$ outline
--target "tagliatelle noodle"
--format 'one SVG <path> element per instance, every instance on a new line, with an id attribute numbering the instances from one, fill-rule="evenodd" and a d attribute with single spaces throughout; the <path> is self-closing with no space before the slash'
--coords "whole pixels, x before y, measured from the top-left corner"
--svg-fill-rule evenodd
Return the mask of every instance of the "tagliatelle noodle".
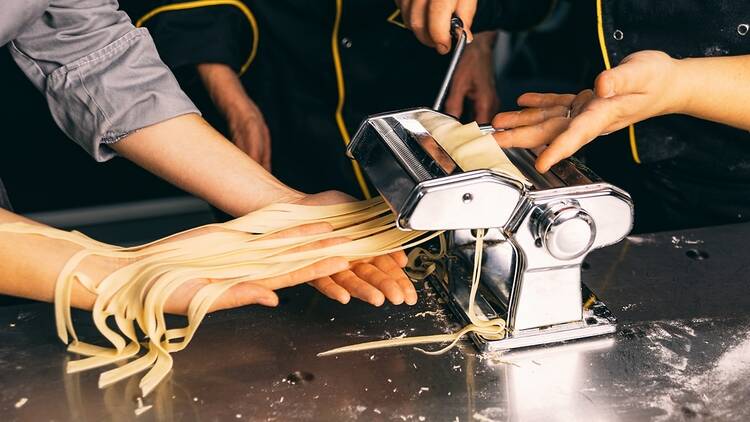
<path id="1" fill-rule="evenodd" d="M 172 360 L 170 353 L 181 350 L 187 346 L 213 303 L 235 285 L 284 275 L 329 258 L 342 257 L 351 261 L 381 255 L 416 246 L 442 234 L 397 230 L 395 217 L 380 197 L 369 200 L 329 206 L 306 206 L 290 204 L 274 204 L 229 222 L 198 227 L 143 245 L 125 248 L 98 242 L 78 232 L 67 232 L 43 226 L 23 223 L 0 224 L 0 232 L 34 235 L 71 242 L 83 248 L 68 260 L 58 275 L 55 287 L 55 313 L 57 334 L 70 351 L 88 357 L 68 363 L 67 373 L 78 372 L 129 360 L 126 364 L 101 374 L 98 384 L 102 387 L 147 370 L 139 384 L 144 396 L 150 393 L 171 370 Z M 501 320 L 480 320 L 472 310 L 480 273 L 483 232 L 479 231 L 469 312 L 472 323 L 458 333 L 391 340 L 329 351 L 325 354 L 369 348 L 451 341 L 450 345 L 434 354 L 449 350 L 465 333 L 474 332 L 489 337 L 502 337 L 505 323 Z M 471 160 L 483 166 L 491 161 L 478 161 L 477 154 L 482 151 L 496 159 L 490 163 L 510 162 L 499 147 L 493 150 L 474 123 L 464 126 L 453 124 L 435 129 L 445 150 L 458 153 L 457 163 L 465 170 L 472 169 Z M 92 316 L 95 326 L 112 347 L 99 346 L 80 341 L 74 327 L 71 314 L 71 294 L 75 282 L 96 295 Z M 189 301 L 186 327 L 167 327 L 164 308 L 171 294 L 192 280 L 209 279 L 209 283 L 201 286 Z M 124 260 L 124 264 L 99 282 L 77 268 L 85 259 L 96 256 Z M 269 236 L 284 230 L 314 223 L 328 223 L 334 230 L 316 234 L 274 238 Z M 344 237 L 351 241 L 301 251 L 296 249 L 324 240 Z M 439 257 L 423 249 L 418 250 L 429 261 Z M 110 318 L 114 319 L 117 331 L 106 325 Z M 427 273 L 435 267 L 428 264 L 424 269 Z M 143 339 L 146 353 L 140 354 Z M 138 330 L 147 336 L 139 339 Z M 477 141 L 477 148 L 467 145 Z"/>
<path id="2" fill-rule="evenodd" d="M 394 217 L 381 198 L 371 200 L 339 205 L 315 207 L 285 204 L 275 204 L 224 224 L 216 224 L 194 229 L 142 246 L 123 248 L 98 242 L 78 233 L 66 232 L 42 226 L 18 223 L 0 225 L 0 232 L 28 234 L 69 241 L 84 248 L 71 257 L 60 272 L 55 289 L 55 310 L 58 335 L 65 343 L 70 342 L 69 351 L 89 357 L 68 363 L 68 372 L 78 372 L 126 360 L 130 362 L 101 374 L 99 385 L 103 387 L 148 369 L 139 385 L 145 396 L 167 375 L 172 366 L 171 353 L 187 346 L 212 304 L 228 290 L 239 283 L 265 279 L 286 274 L 331 257 L 343 257 L 351 261 L 385 254 L 418 244 L 440 233 L 406 232 L 396 229 Z M 96 294 L 92 315 L 96 328 L 112 347 L 103 347 L 79 341 L 73 325 L 70 310 L 70 295 L 75 282 Z M 188 324 L 184 327 L 168 327 L 164 315 L 165 302 L 175 290 L 194 279 L 211 279 L 210 283 L 202 286 L 190 300 L 187 314 Z M 76 268 L 91 255 L 127 260 L 126 264 L 96 283 Z M 333 231 L 309 235 L 281 238 L 268 238 L 273 234 L 286 229 L 324 221 L 333 227 Z M 297 249 L 321 240 L 343 237 L 352 241 L 306 250 Z M 146 353 L 142 355 L 136 325 L 146 336 Z M 106 322 L 113 318 L 118 330 L 111 329 Z M 207 227 L 213 231 L 202 233 L 198 231 Z"/>
<path id="3" fill-rule="evenodd" d="M 496 142 L 491 134 L 483 134 L 478 124 L 474 122 L 465 125 L 461 125 L 454 121 L 436 120 L 432 119 L 424 123 L 425 128 L 429 130 L 432 136 L 443 149 L 449 154 L 462 170 L 467 171 L 481 169 L 490 169 L 505 175 L 528 186 L 532 185 L 522 172 L 512 163 L 503 150 Z"/>

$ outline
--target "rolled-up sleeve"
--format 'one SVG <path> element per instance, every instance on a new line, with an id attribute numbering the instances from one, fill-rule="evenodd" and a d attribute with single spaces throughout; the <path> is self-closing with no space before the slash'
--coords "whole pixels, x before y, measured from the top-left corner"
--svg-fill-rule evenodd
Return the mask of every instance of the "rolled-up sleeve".
<path id="1" fill-rule="evenodd" d="M 174 77 L 160 59 L 147 28 L 136 29 L 124 12 L 118 11 L 117 1 L 93 0 L 53 0 L 42 17 L 23 30 L 9 46 L 13 58 L 38 89 L 44 93 L 54 120 L 66 134 L 80 145 L 98 161 L 104 161 L 116 155 L 109 145 L 137 130 L 180 115 L 199 112 L 182 91 Z"/>

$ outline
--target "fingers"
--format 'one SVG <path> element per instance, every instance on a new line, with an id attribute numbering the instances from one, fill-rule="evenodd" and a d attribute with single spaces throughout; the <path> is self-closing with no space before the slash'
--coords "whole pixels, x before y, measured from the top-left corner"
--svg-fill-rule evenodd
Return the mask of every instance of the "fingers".
<path id="1" fill-rule="evenodd" d="M 455 117 L 460 118 L 463 113 L 463 104 L 469 88 L 460 80 L 456 80 L 454 84 L 451 85 L 449 94 L 445 102 L 445 107 L 444 109 L 445 113 Z"/>
<path id="2" fill-rule="evenodd" d="M 380 306 L 385 302 L 385 297 L 383 293 L 372 285 L 365 281 L 357 274 L 353 271 L 346 271 L 335 274 L 331 277 L 334 282 L 348 291 L 349 294 L 354 297 L 376 306 Z M 361 265 L 370 265 L 368 264 L 359 264 L 354 267 Z M 361 271 L 360 269 L 360 274 L 364 275 Z"/>
<path id="3" fill-rule="evenodd" d="M 649 76 L 648 73 L 643 71 L 643 66 L 637 61 L 632 62 L 626 62 L 614 68 L 604 71 L 597 76 L 594 86 L 596 95 L 601 98 L 610 98 L 616 95 L 625 95 L 644 92 L 646 83 L 643 78 Z"/>
<path id="4" fill-rule="evenodd" d="M 467 34 L 467 42 L 471 42 L 473 37 L 470 29 L 476 10 L 476 0 L 404 0 L 399 2 L 402 15 L 407 25 L 414 33 L 417 38 L 424 44 L 431 47 L 435 47 L 440 54 L 447 54 L 452 46 L 451 19 L 454 13 L 463 21 L 465 30 Z"/>
<path id="5" fill-rule="evenodd" d="M 310 282 L 310 284 L 320 292 L 329 298 L 346 305 L 350 300 L 351 296 L 347 290 L 335 283 L 331 277 L 323 277 Z"/>
<path id="6" fill-rule="evenodd" d="M 405 274 L 403 268 L 406 264 L 406 254 L 400 254 L 392 254 L 376 257 L 366 261 L 360 261 L 354 264 L 349 271 L 338 273 L 332 276 L 316 280 L 311 284 L 327 296 L 342 303 L 347 303 L 351 296 L 376 306 L 381 306 L 386 299 L 396 305 L 404 303 L 411 305 L 417 303 L 417 294 L 413 284 Z"/>
<path id="7" fill-rule="evenodd" d="M 374 288 L 392 303 L 396 305 L 404 303 L 405 295 L 397 281 L 389 274 L 384 271 L 388 267 L 384 268 L 374 264 L 384 257 L 379 257 L 374 260 L 372 264 L 368 263 L 363 263 L 355 264 L 352 268 L 353 273 L 362 280 L 366 280 L 367 284 Z M 379 265 L 383 265 L 382 261 Z"/>
<path id="8" fill-rule="evenodd" d="M 427 31 L 426 36 L 432 44 L 429 44 L 435 46 L 439 54 L 447 54 L 450 50 L 452 42 L 451 35 L 451 21 L 452 15 L 456 6 L 456 0 L 431 0 L 427 6 L 428 8 L 425 15 L 427 21 Z"/>
<path id="9" fill-rule="evenodd" d="M 389 255 L 377 257 L 373 260 L 372 264 L 391 278 L 402 294 L 403 302 L 409 305 L 414 305 L 417 301 L 417 294 L 413 284 L 403 270 L 403 266 L 393 257 Z M 392 300 L 391 297 L 386 294 L 386 295 L 393 304 L 398 304 Z"/>
<path id="10" fill-rule="evenodd" d="M 553 107 L 535 108 L 527 108 L 522 110 L 509 112 L 500 113 L 495 116 L 492 121 L 492 126 L 497 129 L 511 129 L 523 126 L 527 126 L 536 125 L 542 123 L 546 120 L 556 117 L 566 117 L 570 108 L 566 106 L 551 106 Z"/>
<path id="11" fill-rule="evenodd" d="M 558 136 L 554 140 L 539 156 L 535 165 L 538 171 L 543 173 L 549 170 L 553 165 L 562 160 L 571 156 L 582 147 L 602 133 L 611 123 L 611 110 L 607 110 L 609 107 L 599 107 L 586 110 L 573 119 L 565 130 Z"/>
<path id="12" fill-rule="evenodd" d="M 356 202 L 355 198 L 343 192 L 332 190 L 306 195 L 295 203 L 305 205 L 329 205 L 340 204 L 348 202 Z"/>
<path id="13" fill-rule="evenodd" d="M 570 107 L 571 112 L 570 115 L 571 118 L 578 116 L 587 105 L 596 98 L 596 97 L 593 91 L 589 89 L 585 89 L 579 93 L 571 104 Z"/>
<path id="14" fill-rule="evenodd" d="M 431 47 L 435 45 L 430 38 L 426 28 L 427 22 L 426 24 L 428 0 L 412 0 L 410 3 L 410 7 L 408 11 L 408 15 L 405 15 L 407 24 L 421 43 Z M 401 13 L 405 13 L 403 9 Z"/>
<path id="15" fill-rule="evenodd" d="M 227 290 L 211 307 L 211 311 L 227 309 L 256 304 L 272 307 L 278 306 L 278 296 L 271 290 L 249 282 L 245 282 L 236 285 Z"/>
<path id="16" fill-rule="evenodd" d="M 493 133 L 493 136 L 500 147 L 505 148 L 509 148 L 513 147 L 520 148 L 532 148 L 549 143 L 565 130 L 570 123 L 570 119 L 563 117 L 555 117 L 546 120 L 541 123 L 529 126 L 523 126 L 509 130 L 497 132 Z"/>
<path id="17" fill-rule="evenodd" d="M 458 0 L 455 9 L 455 14 L 462 20 L 464 29 L 467 33 L 467 42 L 471 42 L 473 39 L 473 35 L 471 29 L 476 11 L 477 5 L 477 0 Z"/>
<path id="18" fill-rule="evenodd" d="M 389 254 L 389 255 L 396 263 L 400 268 L 404 268 L 407 264 L 408 262 L 408 258 L 405 252 L 403 251 L 399 251 Z"/>
<path id="19" fill-rule="evenodd" d="M 329 276 L 345 271 L 349 268 L 349 263 L 346 259 L 339 257 L 331 257 L 292 272 L 275 277 L 253 281 L 252 283 L 274 290 L 290 287 L 306 282 Z"/>
<path id="20" fill-rule="evenodd" d="M 570 107 L 576 96 L 572 94 L 535 93 L 525 93 L 518 98 L 517 103 L 520 107 L 534 107 L 538 108 L 559 106 Z"/>

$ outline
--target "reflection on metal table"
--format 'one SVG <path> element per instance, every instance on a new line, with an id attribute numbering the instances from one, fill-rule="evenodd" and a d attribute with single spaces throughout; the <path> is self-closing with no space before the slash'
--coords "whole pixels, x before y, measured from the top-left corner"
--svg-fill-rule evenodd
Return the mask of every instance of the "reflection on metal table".
<path id="1" fill-rule="evenodd" d="M 415 307 L 391 306 L 376 308 L 360 303 L 337 305 L 305 286 L 281 292 L 282 304 L 276 309 L 253 307 L 215 313 L 206 320 L 188 349 L 175 354 L 173 374 L 142 402 L 154 406 L 137 417 L 138 377 L 99 391 L 97 387 L 98 370 L 72 375 L 64 375 L 64 366 L 71 357 L 55 336 L 52 306 L 43 304 L 0 308 L 0 414 L 3 420 L 180 420 L 326 420 L 465 421 L 676 420 L 699 418 L 722 420 L 750 420 L 750 298 L 750 254 L 745 248 L 750 224 L 630 237 L 617 245 L 594 252 L 585 260 L 583 281 L 605 300 L 619 320 L 617 334 L 566 343 L 499 353 L 478 354 L 469 341 L 445 355 L 432 357 L 409 348 L 389 349 L 318 358 L 316 353 L 330 348 L 380 338 L 448 332 L 458 327 L 430 286 L 419 282 L 420 301 Z M 83 312 L 77 315 L 81 332 L 91 337 L 96 334 Z"/>

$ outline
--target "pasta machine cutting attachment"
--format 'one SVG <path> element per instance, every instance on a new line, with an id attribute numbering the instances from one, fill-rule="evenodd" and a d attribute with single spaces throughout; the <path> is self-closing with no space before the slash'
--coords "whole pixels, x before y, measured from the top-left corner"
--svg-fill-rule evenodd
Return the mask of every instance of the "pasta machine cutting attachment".
<path id="1" fill-rule="evenodd" d="M 534 169 L 535 153 L 525 149 L 508 149 L 504 152 L 528 180 L 522 181 L 492 170 L 462 171 L 450 155 L 445 152 L 426 128 L 457 121 L 452 117 L 426 107 L 370 116 L 364 121 L 348 147 L 347 154 L 356 160 L 397 217 L 397 226 L 403 230 L 446 231 L 447 251 L 439 266 L 445 271 L 431 276 L 430 280 L 459 318 L 468 324 L 468 303 L 475 249 L 475 229 L 486 229 L 479 293 L 475 299 L 478 319 L 503 318 L 507 324 L 507 333 L 503 339 L 488 339 L 475 334 L 472 339 L 483 350 L 500 350 L 544 344 L 600 335 L 614 332 L 616 321 L 604 303 L 597 299 L 581 281 L 582 264 L 589 251 L 619 242 L 631 231 L 633 219 L 633 203 L 626 192 L 602 180 L 574 159 L 563 160 L 543 175 Z M 494 130 L 490 127 L 482 127 L 483 134 Z"/>

